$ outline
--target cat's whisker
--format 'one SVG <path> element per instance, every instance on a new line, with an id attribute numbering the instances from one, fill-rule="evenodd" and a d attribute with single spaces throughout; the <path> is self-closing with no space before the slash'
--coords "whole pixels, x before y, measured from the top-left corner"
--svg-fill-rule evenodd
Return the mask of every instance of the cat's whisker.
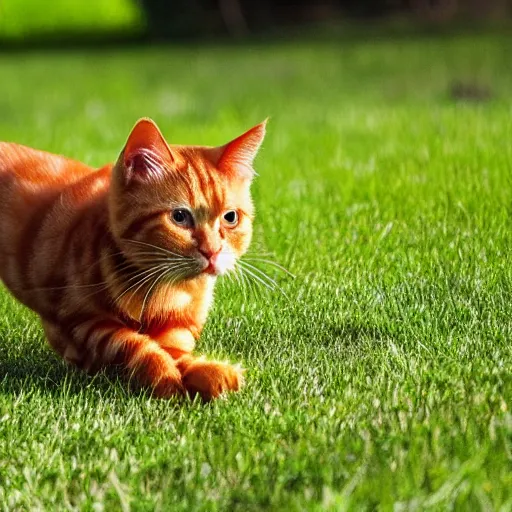
<path id="1" fill-rule="evenodd" d="M 176 282 L 188 273 L 194 269 L 193 263 L 186 261 L 188 262 L 182 262 L 181 264 L 170 267 L 166 276 L 168 275 L 171 276 L 170 284 L 174 284 Z"/>
<path id="2" fill-rule="evenodd" d="M 157 267 L 162 268 L 167 272 L 168 271 L 172 273 L 172 272 L 179 271 L 184 268 L 188 268 L 190 266 L 190 262 L 188 261 L 181 261 L 173 265 L 169 265 L 167 261 Z"/>
<path id="3" fill-rule="evenodd" d="M 235 276 L 236 277 L 234 272 L 228 272 L 226 275 L 231 284 L 236 285 L 237 283 Z"/>
<path id="4" fill-rule="evenodd" d="M 260 269 L 249 263 L 245 261 L 240 261 L 240 265 L 245 266 L 245 269 L 249 274 L 258 279 L 266 283 L 268 288 L 275 290 L 276 289 L 280 291 L 283 295 L 285 297 L 289 300 L 289 298 L 282 288 L 278 284 L 277 282 Z"/>
<path id="5" fill-rule="evenodd" d="M 174 273 L 175 274 L 170 281 L 171 285 L 175 284 L 180 278 L 184 277 L 191 268 L 190 262 L 184 262 L 185 264 L 180 266 L 172 267 L 163 270 L 155 279 L 148 289 L 144 297 L 142 305 L 139 320 L 141 322 L 147 302 L 147 301 L 150 296 L 151 292 L 156 285 L 162 282 L 170 275 Z"/>
<path id="6" fill-rule="evenodd" d="M 80 289 L 95 288 L 100 286 L 104 287 L 102 289 L 106 288 L 109 284 L 108 281 L 100 281 L 100 282 L 88 284 L 71 284 L 63 286 L 51 287 L 34 287 L 29 289 L 25 289 L 25 291 L 46 291 L 67 290 Z M 116 267 L 116 271 L 122 269 Z M 87 297 L 91 295 L 87 295 Z"/>
<path id="7" fill-rule="evenodd" d="M 275 289 L 272 285 L 262 279 L 256 274 L 252 271 L 247 268 L 243 268 L 243 270 L 249 278 L 249 275 L 254 281 L 254 282 L 259 284 L 267 288 L 272 291 L 276 290 Z"/>
<path id="8" fill-rule="evenodd" d="M 138 263 L 147 263 L 153 265 L 152 267 L 145 269 L 136 268 L 135 263 L 128 261 L 114 267 L 114 271 L 117 272 L 125 271 L 131 267 L 135 267 L 133 272 L 131 272 L 124 276 L 129 278 L 128 281 L 132 281 L 135 277 L 140 277 L 139 273 L 142 269 L 143 272 L 154 270 L 154 265 L 173 262 L 179 262 L 183 260 L 180 258 L 162 258 L 160 259 L 147 259 L 139 260 Z M 107 281 L 101 281 L 97 283 L 85 284 L 71 284 L 63 286 L 53 287 L 38 287 L 30 288 L 30 291 L 49 291 L 81 289 L 85 289 L 101 287 L 99 290 L 95 290 L 92 294 L 86 295 L 84 298 L 92 295 L 109 287 L 110 283 Z M 134 278 L 134 274 L 137 274 Z"/>
<path id="9" fill-rule="evenodd" d="M 261 296 L 263 290 L 266 291 L 268 287 L 263 286 L 258 282 L 251 276 L 241 267 L 241 274 L 243 278 L 249 292 L 254 294 L 258 296 Z"/>
<path id="10" fill-rule="evenodd" d="M 135 246 L 134 250 L 136 255 L 142 251 L 146 251 L 151 250 L 152 255 L 162 255 L 174 257 L 179 257 L 179 255 L 166 250 L 163 248 L 149 244 L 136 240 L 123 239 L 128 243 Z"/>
<path id="11" fill-rule="evenodd" d="M 242 272 L 239 266 L 237 265 L 236 264 L 233 273 L 237 283 L 238 283 L 239 287 L 242 291 L 244 298 L 244 303 L 247 303 L 247 295 L 246 291 L 245 282 L 243 278 Z"/>
<path id="12" fill-rule="evenodd" d="M 224 276 L 230 285 L 236 285 L 238 284 L 236 280 L 235 279 L 235 275 L 234 271 L 230 271 L 225 274 L 224 275 Z"/>
<path id="13" fill-rule="evenodd" d="M 240 272 L 240 277 L 241 277 L 245 287 L 251 292 L 253 289 L 251 285 L 252 285 L 252 281 L 249 278 L 244 272 L 244 267 L 243 269 L 242 265 L 238 265 L 238 269 Z"/>
<path id="14" fill-rule="evenodd" d="M 116 278 L 126 284 L 153 271 L 167 264 L 164 263 L 160 263 L 162 264 L 154 265 L 149 268 L 144 269 L 138 268 L 131 272 L 126 275 L 116 275 Z"/>
<path id="15" fill-rule="evenodd" d="M 124 285 L 128 284 L 134 280 L 142 277 L 149 272 L 155 268 L 154 268 L 144 270 L 136 269 L 124 276 L 125 280 Z M 91 286 L 102 286 L 97 290 L 93 291 L 92 293 L 87 295 L 83 297 L 84 299 L 102 291 L 112 286 L 112 282 L 104 281 L 95 285 L 90 285 Z M 80 288 L 80 285 L 76 286 L 70 285 L 67 289 Z M 122 264 L 120 267 L 116 267 L 114 271 L 118 272 L 121 270 Z M 89 285 L 84 285 L 84 287 L 89 286 Z M 133 285 L 136 286 L 137 282 Z"/>
<path id="16" fill-rule="evenodd" d="M 131 239 L 124 239 L 122 240 L 128 243 L 137 244 L 153 248 L 154 249 L 161 252 L 172 256 L 179 257 L 186 259 L 190 259 L 190 257 L 185 256 L 175 253 L 164 248 L 159 246 L 154 245 L 149 243 Z"/>
<path id="17" fill-rule="evenodd" d="M 242 267 L 246 270 L 250 270 L 255 272 L 260 276 L 267 282 L 272 285 L 276 287 L 278 286 L 276 281 L 260 269 L 246 261 L 242 260 L 238 261 Z"/>
<path id="18" fill-rule="evenodd" d="M 166 269 L 159 269 L 151 275 L 147 276 L 133 286 L 138 286 L 133 291 L 128 299 L 126 303 L 123 307 L 128 310 L 130 305 L 133 299 L 137 297 L 137 293 L 152 282 L 152 280 L 158 277 L 159 273 Z M 127 292 L 125 292 L 115 301 L 119 302 L 120 298 Z"/>
<path id="19" fill-rule="evenodd" d="M 262 293 L 267 291 L 267 289 L 270 289 L 271 291 L 275 291 L 272 285 L 262 287 L 258 280 L 256 280 L 252 274 L 247 273 L 247 269 L 244 268 L 246 278 L 251 290 L 256 294 L 261 296 Z"/>
<path id="20" fill-rule="evenodd" d="M 244 261 L 252 261 L 270 265 L 276 268 L 286 274 L 295 279 L 296 277 L 294 274 L 284 267 L 276 262 L 267 259 L 261 258 L 248 257 L 244 257 Z"/>
<path id="21" fill-rule="evenodd" d="M 126 268 L 130 266 L 140 269 L 146 269 L 159 264 L 163 263 L 172 264 L 179 263 L 185 260 L 182 259 L 163 257 L 156 258 L 149 258 L 139 259 L 136 261 L 129 264 Z M 120 266 L 119 269 L 123 269 Z"/>
<path id="22" fill-rule="evenodd" d="M 137 261 L 139 261 L 138 258 L 141 257 L 147 258 L 148 257 L 162 258 L 166 258 L 171 261 L 180 261 L 188 258 L 184 257 L 180 256 L 181 257 L 175 257 L 169 256 L 160 252 L 152 251 L 154 252 L 135 252 L 134 257 L 137 257 Z"/>
<path id="23" fill-rule="evenodd" d="M 147 291 L 144 297 L 142 304 L 140 316 L 142 317 L 146 306 L 147 301 L 152 291 L 158 283 L 162 282 L 165 278 L 167 276 L 171 274 L 176 273 L 175 277 L 172 281 L 172 285 L 181 277 L 185 275 L 185 271 L 190 270 L 191 266 L 189 261 L 184 261 L 179 264 L 174 266 L 165 266 L 156 276 L 153 281 L 149 286 Z M 132 294 L 135 295 L 139 288 Z"/>
<path id="24" fill-rule="evenodd" d="M 116 256 L 125 255 L 124 251 L 120 251 L 116 252 L 110 253 L 105 254 L 96 261 L 84 270 L 85 273 L 89 272 L 94 266 L 108 259 Z M 156 252 L 154 251 L 143 251 L 141 252 L 137 251 L 134 256 L 140 256 L 161 257 L 163 256 L 161 251 Z M 167 252 L 165 254 L 169 261 L 178 261 L 184 258 L 184 256 L 178 255 L 174 258 L 167 257 Z M 126 266 L 135 265 L 135 263 L 127 259 L 124 263 Z M 142 260 L 138 260 L 137 262 L 142 262 Z M 151 261 L 143 261 L 149 263 Z"/>
<path id="25" fill-rule="evenodd" d="M 148 243 L 139 241 L 126 239 L 126 241 L 145 246 L 149 246 L 157 250 L 149 251 L 135 252 L 134 257 L 136 257 L 133 262 L 130 263 L 133 267 L 141 264 L 148 264 L 150 267 L 162 263 L 167 264 L 176 263 L 193 260 L 193 258 L 186 256 L 176 254 Z M 142 258 L 139 256 L 145 256 Z"/>
<path id="26" fill-rule="evenodd" d="M 160 271 L 164 264 L 163 264 L 135 276 L 140 279 L 133 284 L 128 288 L 121 293 L 121 295 L 116 298 L 114 302 L 118 303 L 124 295 L 134 288 L 137 287 L 135 291 L 132 294 L 130 301 L 143 284 L 147 282 L 152 276 Z M 141 278 L 141 275 L 149 273 L 149 274 Z"/>
<path id="27" fill-rule="evenodd" d="M 141 308 L 140 316 L 139 320 L 141 321 L 146 305 L 147 300 L 152 290 L 161 278 L 167 274 L 170 270 L 169 268 L 164 268 L 156 277 L 153 282 L 148 288 L 148 289 L 144 297 Z"/>

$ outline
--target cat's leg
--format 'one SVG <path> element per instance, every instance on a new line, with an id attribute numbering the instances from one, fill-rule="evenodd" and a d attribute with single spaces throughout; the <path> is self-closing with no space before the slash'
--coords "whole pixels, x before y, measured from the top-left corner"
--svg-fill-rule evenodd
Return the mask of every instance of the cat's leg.
<path id="1" fill-rule="evenodd" d="M 184 393 L 181 374 L 174 359 L 158 343 L 147 336 L 136 332 L 114 321 L 97 319 L 85 322 L 75 327 L 71 331 L 63 330 L 54 324 L 43 323 L 49 342 L 65 360 L 89 372 L 93 372 L 108 364 L 119 364 L 125 367 L 140 385 L 150 388 L 155 396 L 165 398 Z"/>
<path id="2" fill-rule="evenodd" d="M 238 365 L 231 365 L 227 363 L 207 360 L 203 357 L 196 357 L 191 354 L 195 345 L 195 337 L 199 334 L 186 328 L 171 328 L 162 332 L 154 338 L 176 361 L 177 367 L 182 375 L 182 381 L 185 388 L 192 397 L 198 394 L 206 401 L 213 399 L 228 391 L 238 391 L 243 383 L 243 369 Z"/>
<path id="3" fill-rule="evenodd" d="M 171 355 L 174 360 L 179 360 L 182 356 L 191 354 L 195 347 L 195 341 L 199 334 L 198 330 L 193 332 L 190 328 L 173 327 L 169 327 L 161 330 L 157 333 L 151 333 L 151 337 L 167 352 Z"/>

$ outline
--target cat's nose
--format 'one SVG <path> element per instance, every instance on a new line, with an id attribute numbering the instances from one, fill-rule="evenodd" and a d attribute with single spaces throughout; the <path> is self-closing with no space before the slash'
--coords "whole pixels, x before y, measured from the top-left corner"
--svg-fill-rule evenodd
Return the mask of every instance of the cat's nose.
<path id="1" fill-rule="evenodd" d="M 220 252 L 220 248 L 216 249 L 212 249 L 208 247 L 209 248 L 200 248 L 199 251 L 209 262 L 214 263 L 216 259 Z"/>
<path id="2" fill-rule="evenodd" d="M 203 271 L 213 275 L 217 274 L 217 264 L 216 266 L 217 259 L 220 253 L 220 248 L 217 250 L 213 250 L 209 248 L 207 249 L 199 249 L 199 251 L 204 257 L 207 261 L 207 264 Z"/>

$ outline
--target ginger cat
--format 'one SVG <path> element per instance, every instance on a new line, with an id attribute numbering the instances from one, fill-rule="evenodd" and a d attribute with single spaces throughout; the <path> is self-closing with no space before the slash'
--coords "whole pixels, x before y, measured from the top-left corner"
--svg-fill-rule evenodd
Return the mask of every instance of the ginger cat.
<path id="1" fill-rule="evenodd" d="M 225 392 L 238 390 L 244 381 L 240 367 L 193 356 L 192 352 L 205 322 L 212 299 L 216 277 L 233 269 L 237 260 L 249 248 L 252 232 L 253 207 L 250 195 L 253 161 L 264 137 L 265 121 L 224 146 L 214 147 L 168 145 L 154 122 L 149 119 L 140 119 L 134 127 L 116 164 L 109 164 L 97 170 L 79 162 L 12 143 L 0 143 L 0 278 L 17 299 L 40 315 L 49 344 L 67 361 L 89 372 L 94 372 L 106 365 L 121 364 L 141 385 L 149 387 L 155 396 L 166 397 L 188 393 L 209 400 Z"/>

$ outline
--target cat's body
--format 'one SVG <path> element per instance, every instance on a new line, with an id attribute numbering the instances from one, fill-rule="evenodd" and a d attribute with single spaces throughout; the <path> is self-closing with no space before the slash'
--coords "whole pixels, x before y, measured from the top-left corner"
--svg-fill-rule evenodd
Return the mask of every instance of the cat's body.
<path id="1" fill-rule="evenodd" d="M 122 364 L 141 384 L 151 387 L 157 396 L 169 396 L 186 391 L 208 399 L 241 386 L 242 376 L 238 367 L 193 357 L 191 353 L 204 324 L 212 299 L 216 276 L 232 268 L 236 260 L 247 248 L 250 240 L 252 215 L 249 192 L 251 164 L 264 134 L 264 124 L 260 125 L 222 148 L 167 146 L 155 125 L 146 119 L 136 125 L 118 162 L 96 170 L 78 162 L 14 144 L 0 142 L 0 277 L 16 298 L 41 316 L 46 335 L 53 348 L 69 362 L 88 371 L 94 371 L 108 364 Z"/>

